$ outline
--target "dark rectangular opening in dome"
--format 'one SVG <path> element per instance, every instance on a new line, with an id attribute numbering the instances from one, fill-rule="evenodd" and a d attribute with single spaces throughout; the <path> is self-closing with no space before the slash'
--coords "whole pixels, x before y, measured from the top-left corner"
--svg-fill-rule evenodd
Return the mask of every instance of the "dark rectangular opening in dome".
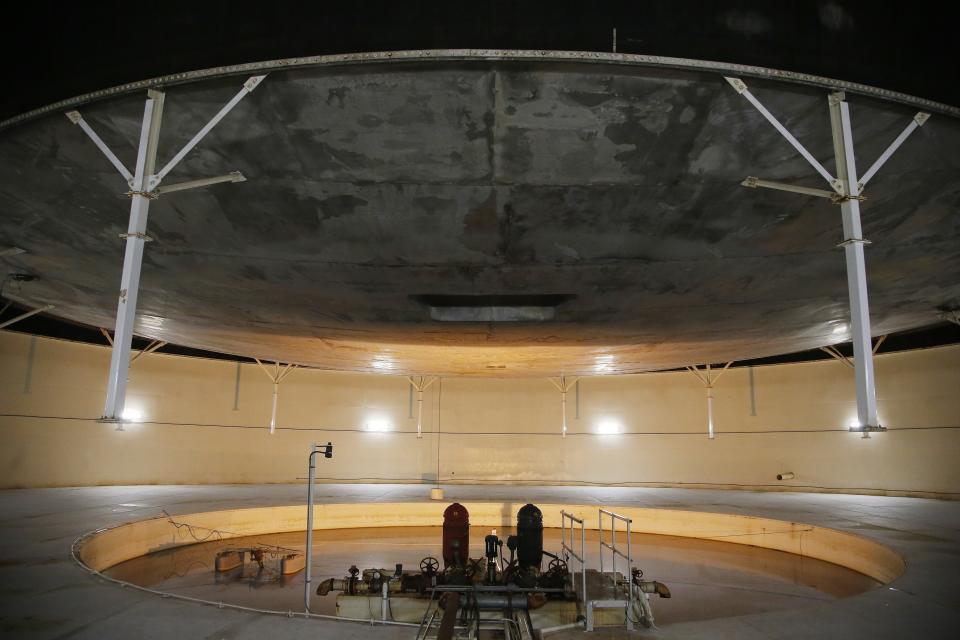
<path id="1" fill-rule="evenodd" d="M 428 306 L 437 307 L 489 307 L 493 306 L 514 307 L 532 306 L 537 307 L 555 307 L 576 297 L 576 294 L 495 294 L 469 295 L 424 294 L 410 296 L 415 300 Z"/>
<path id="2" fill-rule="evenodd" d="M 444 322 L 532 322 L 554 320 L 557 306 L 574 298 L 576 294 L 495 294 L 467 295 L 423 294 L 410 296 L 412 299 L 428 307 L 433 320 Z"/>

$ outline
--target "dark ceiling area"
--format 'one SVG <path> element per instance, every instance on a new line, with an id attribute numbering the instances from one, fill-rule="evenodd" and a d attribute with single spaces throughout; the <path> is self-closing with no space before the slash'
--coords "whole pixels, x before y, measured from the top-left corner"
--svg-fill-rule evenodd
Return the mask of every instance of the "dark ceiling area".
<path id="1" fill-rule="evenodd" d="M 942 3 L 916 2 L 888 7 L 875 2 L 742 0 L 734 2 L 658 0 L 592 3 L 491 1 L 476 3 L 442 2 L 298 2 L 238 3 L 223 0 L 200 2 L 128 3 L 102 2 L 73 5 L 50 1 L 11 4 L 4 8 L 4 43 L 8 49 L 4 74 L 6 90 L 0 93 L 0 120 L 72 96 L 146 78 L 225 65 L 303 56 L 372 51 L 475 48 L 586 51 L 612 51 L 613 28 L 617 29 L 617 52 L 719 61 L 795 71 L 877 86 L 951 104 L 960 105 L 960 69 L 950 62 L 955 48 L 955 23 L 945 17 Z"/>

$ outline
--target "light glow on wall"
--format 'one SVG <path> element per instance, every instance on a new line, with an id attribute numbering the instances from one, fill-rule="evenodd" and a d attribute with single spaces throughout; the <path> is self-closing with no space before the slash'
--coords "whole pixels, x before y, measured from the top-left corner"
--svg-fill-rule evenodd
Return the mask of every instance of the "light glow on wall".
<path id="1" fill-rule="evenodd" d="M 379 418 L 368 420 L 365 426 L 366 431 L 373 433 L 384 433 L 388 432 L 392 429 L 392 425 L 386 419 Z"/>
<path id="2" fill-rule="evenodd" d="M 842 334 L 846 333 L 848 329 L 848 325 L 844 324 L 840 324 L 833 329 L 832 333 L 835 335 Z"/>
<path id="3" fill-rule="evenodd" d="M 597 425 L 596 432 L 601 435 L 616 435 L 622 433 L 622 426 L 619 421 L 611 418 L 607 418 L 600 421 Z"/>
<path id="4" fill-rule="evenodd" d="M 121 419 L 125 422 L 129 423 L 138 422 L 142 421 L 143 417 L 143 413 L 138 409 L 130 407 L 125 407 L 121 415 Z"/>

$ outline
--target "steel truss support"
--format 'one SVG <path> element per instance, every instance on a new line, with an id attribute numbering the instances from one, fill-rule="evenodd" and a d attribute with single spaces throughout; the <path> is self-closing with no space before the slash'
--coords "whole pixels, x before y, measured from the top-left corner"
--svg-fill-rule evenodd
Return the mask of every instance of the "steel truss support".
<path id="1" fill-rule="evenodd" d="M 820 348 L 820 350 L 831 356 L 838 361 L 843 363 L 851 368 L 855 367 L 854 363 L 846 356 L 839 352 L 839 350 L 833 345 L 829 345 Z M 885 341 L 887 339 L 887 335 L 881 335 L 874 341 L 871 353 L 875 355 L 878 351 L 880 347 Z"/>
<path id="2" fill-rule="evenodd" d="M 417 400 L 418 405 L 417 412 L 417 438 L 422 439 L 423 393 L 439 378 L 433 377 L 426 378 L 421 375 L 418 379 L 408 375 L 407 379 L 412 386 L 416 389 L 418 395 Z"/>
<path id="3" fill-rule="evenodd" d="M 130 366 L 141 356 L 150 354 L 155 352 L 169 343 L 159 340 L 153 340 L 143 349 L 131 357 L 130 362 Z M 100 332 L 105 338 L 110 346 L 112 347 L 114 343 L 109 331 L 104 328 L 99 328 Z"/>
<path id="4" fill-rule="evenodd" d="M 561 397 L 561 417 L 562 415 L 561 431 L 562 437 L 566 438 L 567 430 L 567 419 L 566 402 L 567 392 L 577 384 L 579 377 L 568 378 L 561 376 L 557 379 L 548 379 L 550 383 L 560 391 Z"/>
<path id="5" fill-rule="evenodd" d="M 235 182 L 245 180 L 238 171 L 221 177 L 195 180 L 163 187 L 159 186 L 166 176 L 242 98 L 255 89 L 265 76 L 250 77 L 241 89 L 160 171 L 156 171 L 157 151 L 165 94 L 156 90 L 150 90 L 145 104 L 135 170 L 132 174 L 76 110 L 67 112 L 66 116 L 70 121 L 79 126 L 123 177 L 129 187 L 127 195 L 132 199 L 127 233 L 121 235 L 126 244 L 109 373 L 103 421 L 114 422 L 122 416 L 126 394 L 128 369 L 131 361 L 131 346 L 145 241 L 149 241 L 146 231 L 150 200 L 162 194 L 224 182 Z"/>
<path id="6" fill-rule="evenodd" d="M 764 117 L 811 165 L 827 182 L 836 194 L 830 194 L 831 200 L 840 205 L 845 240 L 839 244 L 844 248 L 846 262 L 858 416 L 858 427 L 850 427 L 855 431 L 884 431 L 878 420 L 868 298 L 865 266 L 864 245 L 870 242 L 863 237 L 860 216 L 860 201 L 864 199 L 863 191 L 866 184 L 913 132 L 927 121 L 930 114 L 919 112 L 860 179 L 857 174 L 849 107 L 843 92 L 829 93 L 828 101 L 837 177 L 832 176 L 803 146 L 752 94 L 741 79 L 727 77 L 727 81 L 757 109 Z M 750 177 L 742 183 L 751 187 L 765 187 L 824 197 L 829 193 L 821 190 L 760 180 Z"/>
<path id="7" fill-rule="evenodd" d="M 163 347 L 166 346 L 167 342 L 159 340 L 153 340 L 142 350 L 131 357 L 130 362 L 131 366 L 141 356 L 153 353 Z"/>
<path id="8" fill-rule="evenodd" d="M 821 350 L 829 355 L 838 361 L 850 367 L 850 368 L 854 368 L 854 363 L 846 356 L 841 353 L 832 345 L 828 345 L 820 348 Z"/>
<path id="9" fill-rule="evenodd" d="M 708 437 L 715 440 L 715 430 L 713 416 L 713 390 L 714 386 L 724 372 L 732 365 L 732 361 L 728 363 L 717 372 L 712 369 L 710 364 L 706 364 L 703 369 L 698 369 L 696 365 L 689 366 L 685 367 L 704 384 L 706 389 L 707 409 L 707 417 Z"/>
<path id="10" fill-rule="evenodd" d="M 275 433 L 278 404 L 278 395 L 280 383 L 288 377 L 299 366 L 294 364 L 288 364 L 282 367 L 279 362 L 274 362 L 274 371 L 272 372 L 258 359 L 254 359 L 271 381 L 273 385 L 271 417 L 270 424 L 270 434 Z"/>
<path id="11" fill-rule="evenodd" d="M 56 305 L 49 304 L 33 309 L 0 323 L 0 329 L 3 329 L 29 317 L 54 309 Z M 9 304 L 3 308 L 4 312 Z"/>

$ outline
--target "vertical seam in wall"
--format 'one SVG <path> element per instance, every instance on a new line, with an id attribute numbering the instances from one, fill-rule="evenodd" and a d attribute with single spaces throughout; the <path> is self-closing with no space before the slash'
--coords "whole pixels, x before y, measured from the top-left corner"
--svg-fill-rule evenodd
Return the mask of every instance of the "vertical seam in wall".
<path id="1" fill-rule="evenodd" d="M 235 388 L 235 393 L 233 409 L 235 411 L 237 411 L 239 407 L 240 387 L 241 367 L 241 363 L 237 361 L 236 365 Z"/>
<path id="2" fill-rule="evenodd" d="M 414 388 L 412 383 L 408 382 L 408 418 L 411 419 L 414 417 L 413 410 L 414 393 Z"/>
<path id="3" fill-rule="evenodd" d="M 578 379 L 575 384 L 575 419 L 580 419 L 580 380 Z"/>
<path id="4" fill-rule="evenodd" d="M 32 375 L 35 357 L 36 345 L 36 336 L 31 336 L 30 338 L 26 369 L 24 381 L 23 394 L 31 394 L 32 379 Z"/>

